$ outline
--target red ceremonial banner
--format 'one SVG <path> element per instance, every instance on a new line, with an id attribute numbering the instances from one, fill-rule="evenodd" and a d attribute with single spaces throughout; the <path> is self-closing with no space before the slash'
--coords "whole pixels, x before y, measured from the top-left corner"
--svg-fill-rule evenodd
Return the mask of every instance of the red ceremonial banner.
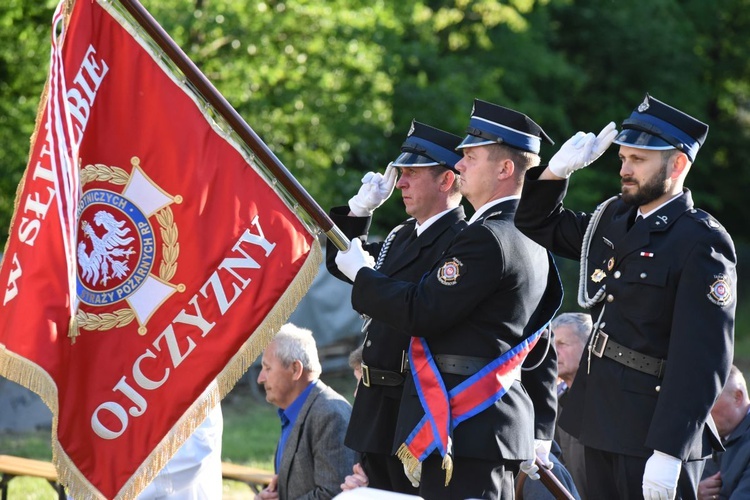
<path id="1" fill-rule="evenodd" d="M 61 479 L 74 498 L 132 498 L 143 489 L 250 365 L 305 294 L 317 271 L 321 254 L 311 226 L 292 209 L 263 166 L 199 96 L 188 87 L 159 51 L 116 3 L 88 1 L 62 3 L 54 21 L 50 74 L 41 102 L 28 166 L 18 190 L 15 212 L 0 274 L 0 374 L 37 392 L 53 412 L 53 456 Z"/>

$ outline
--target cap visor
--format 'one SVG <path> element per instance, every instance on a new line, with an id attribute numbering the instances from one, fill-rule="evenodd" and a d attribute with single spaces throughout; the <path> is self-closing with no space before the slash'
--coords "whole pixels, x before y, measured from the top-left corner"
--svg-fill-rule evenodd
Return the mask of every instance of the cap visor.
<path id="1" fill-rule="evenodd" d="M 456 148 L 458 150 L 471 147 L 482 146 L 492 144 L 497 144 L 497 141 L 488 140 L 484 138 L 472 135 L 467 135 L 463 140 Z"/>
<path id="2" fill-rule="evenodd" d="M 437 162 L 436 162 L 430 158 L 414 153 L 405 152 L 399 155 L 392 163 L 393 166 L 398 167 L 428 167 L 441 165 Z"/>
<path id="3" fill-rule="evenodd" d="M 658 137 L 642 131 L 631 129 L 625 129 L 620 132 L 613 142 L 616 144 L 642 149 L 659 150 L 675 149 L 675 147 L 662 139 Z"/>

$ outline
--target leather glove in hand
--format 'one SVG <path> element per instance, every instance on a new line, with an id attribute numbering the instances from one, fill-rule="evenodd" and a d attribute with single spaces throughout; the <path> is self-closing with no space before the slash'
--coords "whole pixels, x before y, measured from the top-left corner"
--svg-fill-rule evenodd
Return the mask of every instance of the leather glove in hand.
<path id="1" fill-rule="evenodd" d="M 549 470 L 553 468 L 553 462 L 551 462 L 549 458 L 552 440 L 535 440 L 535 457 L 540 459 L 545 468 Z M 521 462 L 520 467 L 521 471 L 527 474 L 530 479 L 534 480 L 538 480 L 540 477 L 538 472 L 539 468 L 536 464 L 534 458 Z"/>
<path id="2" fill-rule="evenodd" d="M 681 469 L 682 461 L 679 459 L 655 450 L 653 454 L 646 462 L 642 485 L 644 500 L 671 500 L 675 498 L 676 494 L 677 484 Z"/>
<path id="3" fill-rule="evenodd" d="M 563 178 L 567 178 L 575 171 L 592 163 L 603 154 L 612 143 L 618 132 L 614 123 L 615 122 L 611 122 L 596 136 L 592 133 L 579 132 L 565 142 L 558 152 L 551 158 L 548 167 L 551 172 L 557 176 Z"/>
<path id="4" fill-rule="evenodd" d="M 393 191 L 398 176 L 398 172 L 396 168 L 389 164 L 384 174 L 369 172 L 362 178 L 362 185 L 356 195 L 350 199 L 348 203 L 350 210 L 355 216 L 362 217 L 371 216 L 374 210 L 380 206 L 389 198 Z"/>
<path id="5" fill-rule="evenodd" d="M 413 487 L 418 488 L 421 480 L 422 463 L 420 461 L 417 466 L 412 473 L 410 472 L 404 463 L 404 472 L 407 478 L 411 483 Z"/>
<path id="6" fill-rule="evenodd" d="M 373 268 L 375 263 L 374 258 L 362 248 L 362 243 L 360 239 L 356 238 L 350 241 L 349 248 L 345 251 L 339 251 L 335 258 L 335 262 L 340 271 L 350 280 L 354 281 L 359 270 L 364 267 Z"/>

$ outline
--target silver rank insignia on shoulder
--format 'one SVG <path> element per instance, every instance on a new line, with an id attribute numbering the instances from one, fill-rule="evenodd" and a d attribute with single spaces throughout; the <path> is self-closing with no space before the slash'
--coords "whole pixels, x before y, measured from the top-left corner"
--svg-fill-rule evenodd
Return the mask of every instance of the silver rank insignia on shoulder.
<path id="1" fill-rule="evenodd" d="M 437 271 L 437 278 L 440 283 L 447 286 L 451 286 L 455 285 L 460 277 L 462 264 L 461 261 L 454 257 L 443 264 Z"/>
<path id="2" fill-rule="evenodd" d="M 606 277 L 606 273 L 602 270 L 597 268 L 591 276 L 591 280 L 595 283 L 599 283 Z"/>

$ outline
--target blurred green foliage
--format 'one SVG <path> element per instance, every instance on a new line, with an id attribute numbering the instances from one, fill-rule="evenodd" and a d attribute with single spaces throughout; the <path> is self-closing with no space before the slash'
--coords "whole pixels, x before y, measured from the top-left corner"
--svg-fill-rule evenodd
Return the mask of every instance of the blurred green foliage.
<path id="1" fill-rule="evenodd" d="M 749 240 L 743 214 L 745 189 L 750 187 L 750 169 L 741 168 L 750 151 L 750 36 L 749 0 L 633 0 L 629 2 L 590 0 L 406 0 L 399 2 L 365 0 L 143 0 L 144 5 L 324 208 L 343 203 L 357 190 L 362 173 L 383 168 L 395 157 L 413 118 L 462 135 L 475 97 L 521 110 L 543 125 L 558 144 L 542 150 L 547 159 L 568 136 L 580 129 L 597 131 L 610 120 L 621 122 L 648 92 L 709 122 L 712 131 L 687 182 L 700 206 L 715 214 L 738 240 Z M 49 26 L 54 2 L 5 1 L 0 10 L 0 238 L 5 241 L 17 184 L 27 160 L 30 134 L 47 71 Z M 596 165 L 576 175 L 567 203 L 571 208 L 588 210 L 618 189 L 618 161 L 613 147 Z M 374 224 L 383 233 L 405 216 L 397 195 L 380 210 Z"/>

